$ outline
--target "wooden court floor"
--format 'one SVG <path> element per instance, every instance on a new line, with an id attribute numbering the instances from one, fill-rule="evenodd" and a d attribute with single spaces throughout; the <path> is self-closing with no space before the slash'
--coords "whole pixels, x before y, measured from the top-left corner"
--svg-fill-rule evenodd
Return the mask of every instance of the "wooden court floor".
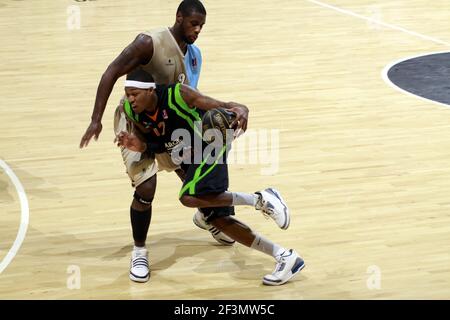
<path id="1" fill-rule="evenodd" d="M 109 62 L 141 31 L 173 24 L 177 0 L 16 1 L 4 0 L 0 2 L 0 94 L 1 98 L 0 185 L 0 299 L 421 299 L 450 299 L 450 108 L 399 92 L 382 80 L 381 72 L 388 63 L 410 56 L 450 50 L 449 1 L 402 0 L 398 1 L 354 0 L 204 1 L 208 13 L 206 25 L 198 41 L 204 60 L 199 89 L 216 98 L 246 103 L 250 109 L 250 128 L 258 133 L 274 133 L 278 139 L 276 168 L 267 175 L 268 160 L 262 138 L 252 148 L 259 155 L 256 163 L 243 162 L 230 166 L 231 191 L 253 192 L 271 185 L 277 187 L 289 204 L 292 216 L 291 227 L 284 232 L 250 208 L 238 208 L 237 217 L 281 245 L 295 249 L 306 259 L 307 267 L 292 282 L 280 287 L 264 287 L 260 280 L 275 267 L 271 258 L 239 245 L 230 248 L 217 245 L 208 233 L 197 229 L 191 222 L 194 211 L 182 207 L 176 198 L 181 184 L 173 173 L 160 173 L 148 241 L 152 271 L 150 282 L 140 285 L 127 279 L 132 240 L 128 214 L 132 191 L 118 150 L 113 143 L 112 120 L 114 108 L 122 93 L 122 79 L 116 84 L 103 119 L 103 131 L 99 140 L 80 151 L 78 143 L 89 122 L 98 81 Z"/>

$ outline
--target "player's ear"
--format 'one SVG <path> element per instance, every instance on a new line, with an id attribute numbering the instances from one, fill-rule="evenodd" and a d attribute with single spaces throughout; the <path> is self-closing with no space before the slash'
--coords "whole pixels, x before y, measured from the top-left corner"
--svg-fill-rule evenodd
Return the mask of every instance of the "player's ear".
<path id="1" fill-rule="evenodd" d="M 180 25 L 182 24 L 183 20 L 183 16 L 181 12 L 182 11 L 178 12 L 177 11 L 176 18 L 176 23 Z"/>

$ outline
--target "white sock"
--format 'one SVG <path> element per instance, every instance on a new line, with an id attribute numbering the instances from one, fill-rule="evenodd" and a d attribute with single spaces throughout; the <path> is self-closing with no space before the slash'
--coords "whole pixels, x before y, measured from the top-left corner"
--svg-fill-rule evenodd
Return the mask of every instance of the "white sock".
<path id="1" fill-rule="evenodd" d="M 137 247 L 135 244 L 133 250 L 135 251 L 146 250 L 146 247 L 145 246 L 141 247 Z"/>
<path id="2" fill-rule="evenodd" d="M 251 246 L 251 248 L 252 248 L 269 255 L 275 258 L 277 256 L 281 255 L 286 249 L 271 241 L 257 234 Z"/>
<path id="3" fill-rule="evenodd" d="M 232 206 L 240 205 L 251 206 L 255 206 L 259 197 L 255 194 L 250 194 L 238 192 L 231 192 L 233 199 Z"/>

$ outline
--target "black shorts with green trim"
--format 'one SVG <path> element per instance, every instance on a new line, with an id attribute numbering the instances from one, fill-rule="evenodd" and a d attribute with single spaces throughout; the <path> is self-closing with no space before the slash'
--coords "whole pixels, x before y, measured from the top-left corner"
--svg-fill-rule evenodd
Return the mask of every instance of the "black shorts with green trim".
<path id="1" fill-rule="evenodd" d="M 226 162 L 226 148 L 224 147 L 218 155 L 218 160 L 213 162 L 210 157 L 199 163 L 194 163 L 189 165 L 181 164 L 181 168 L 185 171 L 186 175 L 182 188 L 179 195 L 180 198 L 185 195 L 196 197 L 197 196 L 219 194 L 228 190 L 229 185 L 228 166 Z M 212 207 L 210 208 L 201 208 L 201 210 L 207 220 L 205 221 L 209 222 L 219 217 L 234 215 L 234 207 Z"/>
<path id="2" fill-rule="evenodd" d="M 185 179 L 179 195 L 180 199 L 184 195 L 196 196 L 221 193 L 227 190 L 229 185 L 228 168 L 226 161 L 227 151 L 226 153 L 227 147 L 224 146 L 217 155 L 211 154 L 203 158 L 199 157 L 202 163 L 196 163 L 195 155 L 191 160 L 192 164 L 181 163 L 181 168 L 185 173 Z"/>
<path id="3" fill-rule="evenodd" d="M 228 190 L 229 185 L 228 170 L 227 164 L 218 164 L 213 167 L 213 166 L 206 164 L 202 166 L 199 164 L 192 164 L 184 170 L 186 174 L 182 189 L 180 193 L 180 197 L 184 195 L 197 196 L 212 194 L 218 194 Z"/>

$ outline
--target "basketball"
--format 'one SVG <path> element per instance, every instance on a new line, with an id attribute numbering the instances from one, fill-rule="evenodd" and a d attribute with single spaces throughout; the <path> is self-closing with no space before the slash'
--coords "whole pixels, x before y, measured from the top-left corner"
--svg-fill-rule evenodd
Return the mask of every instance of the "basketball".
<path id="1" fill-rule="evenodd" d="M 211 143 L 216 140 L 216 136 L 221 133 L 221 141 L 225 144 L 227 137 L 227 129 L 233 129 L 231 125 L 235 118 L 235 114 L 222 108 L 215 109 L 209 110 L 203 115 L 202 120 L 202 131 L 204 142 Z M 219 131 L 212 131 L 206 132 L 210 129 L 216 129 Z M 232 140 L 232 137 L 227 138 Z"/>

